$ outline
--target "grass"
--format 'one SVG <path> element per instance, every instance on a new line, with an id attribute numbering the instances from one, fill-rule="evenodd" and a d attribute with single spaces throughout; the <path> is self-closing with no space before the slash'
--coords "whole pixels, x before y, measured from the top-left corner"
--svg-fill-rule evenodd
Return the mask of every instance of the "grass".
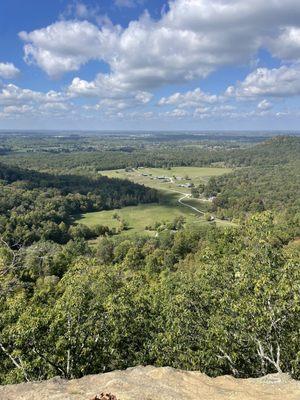
<path id="1" fill-rule="evenodd" d="M 141 204 L 137 206 L 133 206 L 125 207 L 121 209 L 97 212 L 84 214 L 78 222 L 91 226 L 99 224 L 109 226 L 110 228 L 117 227 L 119 223 L 113 216 L 116 213 L 129 224 L 129 230 L 122 233 L 124 234 L 128 233 L 132 234 L 145 231 L 146 226 L 154 225 L 155 223 L 164 221 L 168 222 L 179 216 L 184 216 L 187 223 L 201 223 L 205 222 L 202 216 L 196 213 L 191 212 L 185 207 L 174 201 L 174 198 L 169 198 L 166 196 L 163 203 L 159 204 Z M 178 197 L 175 193 L 173 197 Z"/>
<path id="2" fill-rule="evenodd" d="M 180 187 L 177 185 L 183 184 L 192 183 L 196 186 L 201 183 L 205 183 L 213 176 L 219 176 L 232 171 L 232 169 L 226 168 L 215 168 L 187 167 L 174 167 L 169 170 L 162 168 L 140 168 L 127 172 L 123 169 L 117 170 L 101 171 L 100 174 L 113 178 L 127 179 L 143 185 L 157 189 L 172 189 L 184 193 L 190 193 L 189 189 Z M 160 176 L 164 176 L 170 178 L 174 176 L 179 179 L 174 180 L 174 183 L 166 183 L 154 178 Z M 146 177 L 142 174 L 148 175 Z M 187 177 L 190 179 L 185 179 Z"/>
<path id="3" fill-rule="evenodd" d="M 125 235 L 145 232 L 150 233 L 144 229 L 148 226 L 152 226 L 157 222 L 169 222 L 179 216 L 183 216 L 187 224 L 203 224 L 208 223 L 202 215 L 195 211 L 179 203 L 178 199 L 182 197 L 181 193 L 190 193 L 190 189 L 186 188 L 178 187 L 178 184 L 194 183 L 196 185 L 207 181 L 212 176 L 217 176 L 232 171 L 229 169 L 221 168 L 175 167 L 170 170 L 159 168 L 144 168 L 127 172 L 123 170 L 101 171 L 101 174 L 111 177 L 130 180 L 159 190 L 160 200 L 159 204 L 141 204 L 137 206 L 131 206 L 120 209 L 83 214 L 77 221 L 88 226 L 93 226 L 98 224 L 107 226 L 113 228 L 118 226 L 119 222 L 113 217 L 116 213 L 129 224 L 129 230 L 123 232 L 120 234 Z M 185 199 L 184 202 L 205 211 L 209 205 L 196 199 Z M 154 177 L 161 176 L 170 177 L 175 176 L 180 179 L 175 180 L 171 183 L 164 183 Z M 216 223 L 221 225 L 228 224 L 228 222 L 216 220 Z M 185 179 L 188 176 L 189 180 Z M 141 175 L 146 174 L 146 176 Z"/>

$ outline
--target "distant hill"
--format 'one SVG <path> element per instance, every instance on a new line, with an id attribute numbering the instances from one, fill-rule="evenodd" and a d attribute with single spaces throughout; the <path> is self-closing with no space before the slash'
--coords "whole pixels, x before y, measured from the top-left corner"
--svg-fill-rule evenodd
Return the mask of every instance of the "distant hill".
<path id="1" fill-rule="evenodd" d="M 300 137 L 292 136 L 278 136 L 246 149 L 239 149 L 232 152 L 229 158 L 231 163 L 236 166 L 263 166 L 285 164 L 299 160 L 300 154 Z"/>
<path id="2" fill-rule="evenodd" d="M 206 197 L 216 196 L 213 202 L 213 211 L 230 218 L 234 216 L 236 217 L 246 213 L 263 211 L 267 210 L 280 211 L 285 210 L 295 215 L 300 209 L 300 137 L 284 137 L 282 136 L 273 138 L 263 143 L 257 145 L 246 150 L 239 150 L 232 156 L 230 160 L 233 165 L 243 168 L 238 168 L 232 173 L 211 179 L 204 190 Z"/>

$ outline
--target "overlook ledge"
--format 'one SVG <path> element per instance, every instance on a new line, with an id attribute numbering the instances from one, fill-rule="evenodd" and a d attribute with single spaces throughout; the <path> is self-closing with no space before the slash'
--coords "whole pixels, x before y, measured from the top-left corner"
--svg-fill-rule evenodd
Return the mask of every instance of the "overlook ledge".
<path id="1" fill-rule="evenodd" d="M 86 376 L 80 379 L 68 381 L 57 377 L 47 381 L 3 386 L 0 386 L 0 400 L 75 400 L 108 399 L 109 397 L 101 397 L 101 393 L 114 395 L 117 400 L 250 400 L 300 400 L 300 382 L 292 380 L 287 374 L 274 374 L 255 379 L 237 379 L 230 376 L 223 376 L 215 378 L 211 378 L 199 372 L 183 371 L 167 367 L 161 368 L 139 366 L 122 371 L 115 371 L 103 374 Z"/>

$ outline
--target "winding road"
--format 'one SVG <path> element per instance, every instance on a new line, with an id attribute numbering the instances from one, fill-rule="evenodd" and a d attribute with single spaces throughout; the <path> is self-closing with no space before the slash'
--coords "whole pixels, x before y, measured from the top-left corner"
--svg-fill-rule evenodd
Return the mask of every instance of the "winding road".
<path id="1" fill-rule="evenodd" d="M 191 197 L 191 195 L 187 193 L 185 193 L 184 196 L 182 196 L 179 200 L 178 198 L 178 202 L 182 205 L 191 209 L 203 215 L 206 213 L 198 209 L 197 208 L 183 202 L 183 200 Z"/>
<path id="2" fill-rule="evenodd" d="M 177 202 L 183 206 L 187 207 L 191 209 L 196 212 L 201 214 L 204 215 L 205 213 L 204 211 L 200 210 L 197 208 L 183 202 L 184 199 L 187 199 L 191 197 L 191 194 L 187 193 L 183 193 L 177 190 L 173 190 L 173 189 L 166 188 L 165 190 L 177 193 L 183 195 L 182 197 L 177 200 Z"/>

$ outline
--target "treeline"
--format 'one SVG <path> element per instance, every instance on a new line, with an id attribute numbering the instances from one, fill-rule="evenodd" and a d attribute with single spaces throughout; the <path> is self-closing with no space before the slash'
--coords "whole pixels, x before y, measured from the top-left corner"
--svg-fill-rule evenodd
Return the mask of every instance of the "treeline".
<path id="1" fill-rule="evenodd" d="M 270 210 L 281 212 L 285 211 L 287 217 L 299 220 L 300 216 L 300 160 L 299 156 L 300 152 L 300 139 L 291 137 L 280 137 L 259 145 L 245 152 L 245 158 L 236 158 L 235 165 L 243 165 L 243 168 L 235 169 L 232 173 L 216 177 L 211 178 L 207 185 L 201 185 L 193 190 L 194 197 L 202 197 L 213 198 L 211 211 L 222 218 L 242 218 L 252 213 Z"/>
<path id="2" fill-rule="evenodd" d="M 299 213 L 300 209 L 300 177 L 299 173 L 300 167 L 299 163 L 282 166 L 263 167 L 253 168 L 245 168 L 223 176 L 211 179 L 208 184 L 203 190 L 204 196 L 217 196 L 213 201 L 213 211 L 230 218 L 243 216 L 249 213 L 268 210 L 276 210 L 280 212 L 286 210 L 290 213 Z"/>
<path id="3" fill-rule="evenodd" d="M 299 379 L 300 302 L 299 297 L 300 273 L 300 247 L 291 243 L 292 237 L 289 225 L 275 223 L 271 213 L 252 216 L 245 224 L 223 230 L 210 226 L 177 231 L 164 231 L 154 238 L 113 239 L 103 238 L 91 249 L 83 240 L 71 241 L 65 246 L 47 242 L 41 242 L 14 252 L 2 242 L 0 250 L 0 274 L 1 278 L 0 309 L 0 383 L 6 383 L 50 378 L 57 375 L 70 378 L 142 364 L 200 370 L 210 375 L 231 374 L 241 377 L 260 376 L 267 373 L 284 371 Z"/>
<path id="4" fill-rule="evenodd" d="M 233 167 L 283 165 L 297 160 L 300 149 L 300 137 L 280 136 L 254 146 L 243 148 L 236 147 L 236 143 L 232 143 L 232 148 L 221 144 L 197 143 L 183 143 L 163 144 L 151 143 L 146 146 L 140 145 L 132 145 L 129 152 L 116 148 L 112 149 L 108 146 L 102 150 L 84 151 L 60 154 L 45 153 L 37 149 L 34 153 L 23 154 L 13 153 L 1 158 L 7 163 L 40 171 L 45 171 L 63 174 L 67 171 L 71 171 L 77 174 L 92 175 L 102 170 L 119 169 L 129 167 L 162 167 L 185 166 L 195 166 L 199 167 L 221 165 Z"/>
<path id="5" fill-rule="evenodd" d="M 88 177 L 69 175 L 59 176 L 0 165 L 0 236 L 11 246 L 20 246 L 29 245 L 38 240 L 49 240 L 59 243 L 67 243 L 69 239 L 81 237 L 88 239 L 109 232 L 107 227 L 97 227 L 93 230 L 83 226 L 73 226 L 73 218 L 75 214 L 108 209 L 120 208 L 125 206 L 157 201 L 157 195 L 156 191 L 126 180 L 112 179 L 106 177 L 86 178 Z"/>
<path id="6" fill-rule="evenodd" d="M 293 163 L 299 161 L 300 147 L 300 136 L 278 136 L 264 142 L 248 148 L 246 149 L 239 149 L 229 154 L 229 163 L 233 166 L 244 166 L 263 167 L 273 165 L 285 165 L 289 163 Z"/>
<path id="7" fill-rule="evenodd" d="M 31 154 L 13 154 L 2 158 L 7 163 L 37 170 L 51 171 L 62 173 L 67 170 L 79 172 L 84 174 L 95 173 L 95 171 L 118 169 L 129 167 L 156 167 L 189 166 L 193 165 L 200 166 L 206 166 L 216 162 L 223 162 L 225 158 L 224 154 L 219 150 L 203 148 L 196 146 L 153 146 L 146 149 L 140 148 L 135 148 L 130 152 L 126 152 L 118 150 L 108 150 L 89 152 L 77 152 L 69 154 L 54 154 L 38 152 Z"/>

